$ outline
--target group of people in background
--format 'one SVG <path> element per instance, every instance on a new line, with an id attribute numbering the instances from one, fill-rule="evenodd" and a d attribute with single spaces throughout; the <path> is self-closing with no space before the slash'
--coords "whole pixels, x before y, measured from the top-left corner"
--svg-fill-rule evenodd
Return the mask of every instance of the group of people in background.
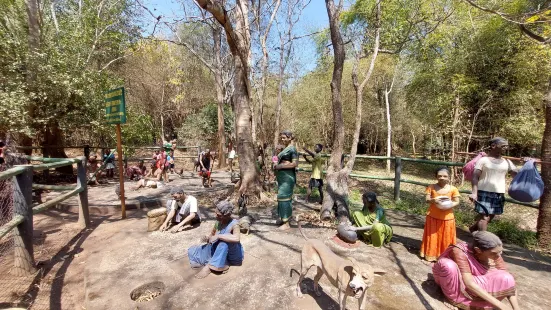
<path id="1" fill-rule="evenodd" d="M 103 149 L 102 151 L 101 160 L 98 160 L 98 156 L 95 154 L 91 154 L 88 158 L 87 164 L 86 164 L 88 176 L 88 183 L 91 185 L 99 185 L 99 180 L 102 175 L 102 169 L 105 169 L 105 174 L 106 178 L 110 179 L 114 179 L 115 161 L 115 157 L 113 153 L 108 149 Z"/>
<path id="2" fill-rule="evenodd" d="M 425 197 L 428 207 L 420 253 L 420 257 L 431 263 L 435 281 L 441 287 L 444 294 L 451 304 L 461 309 L 520 309 L 518 302 L 514 278 L 508 271 L 501 255 L 503 246 L 499 237 L 487 231 L 488 225 L 496 215 L 502 214 L 505 200 L 506 177 L 509 172 L 513 177 L 518 170 L 511 161 L 502 157 L 503 152 L 509 147 L 505 138 L 495 138 L 490 141 L 488 155 L 480 159 L 476 164 L 472 181 L 472 193 L 469 197 L 477 214 L 475 222 L 470 228 L 474 241 L 470 244 L 457 240 L 455 218 L 453 210 L 460 204 L 460 194 L 458 189 L 450 183 L 450 170 L 446 167 L 437 168 L 435 172 L 436 183 L 426 187 Z M 298 165 L 298 151 L 292 143 L 294 137 L 290 131 L 282 131 L 280 137 L 283 146 L 278 147 L 273 160 L 278 187 L 277 206 L 280 229 L 288 229 L 292 211 L 293 192 L 296 181 L 296 169 Z M 351 221 L 355 226 L 349 225 L 346 230 L 355 232 L 369 244 L 379 247 L 390 242 L 393 233 L 392 228 L 374 192 L 367 192 L 362 195 L 363 209 L 351 213 Z M 312 164 L 312 174 L 309 182 L 306 201 L 308 201 L 313 188 L 318 188 L 322 204 L 323 198 L 323 187 L 321 151 L 323 146 L 317 144 L 314 149 L 314 153 L 304 148 L 306 161 Z M 510 305 L 504 303 L 505 298 Z"/>

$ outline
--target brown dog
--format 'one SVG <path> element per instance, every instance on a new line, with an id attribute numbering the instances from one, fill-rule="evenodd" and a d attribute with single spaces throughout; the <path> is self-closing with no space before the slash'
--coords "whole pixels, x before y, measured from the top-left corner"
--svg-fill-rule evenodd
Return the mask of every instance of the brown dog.
<path id="1" fill-rule="evenodd" d="M 321 296 L 318 283 L 322 275 L 325 274 L 332 284 L 338 289 L 339 295 L 339 306 L 341 310 L 345 309 L 347 297 L 352 296 L 359 300 L 359 309 L 364 310 L 366 306 L 366 290 L 373 284 L 375 274 L 381 275 L 386 271 L 375 270 L 368 265 L 362 269 L 356 260 L 352 258 L 343 258 L 337 255 L 333 252 L 320 240 L 312 239 L 308 239 L 302 231 L 298 215 L 297 222 L 299 230 L 306 241 L 301 253 L 301 271 L 296 290 L 297 297 L 302 297 L 300 285 L 308 271 L 313 266 L 317 266 L 317 273 L 314 279 L 314 291 L 317 296 Z"/>

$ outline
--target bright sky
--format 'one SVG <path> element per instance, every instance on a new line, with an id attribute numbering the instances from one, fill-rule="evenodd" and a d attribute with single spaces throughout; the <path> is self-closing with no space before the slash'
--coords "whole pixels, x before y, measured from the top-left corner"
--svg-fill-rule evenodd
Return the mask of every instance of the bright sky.
<path id="1" fill-rule="evenodd" d="M 308 34 L 328 27 L 328 17 L 324 0 L 312 0 L 305 10 L 297 26 L 295 26 L 295 33 L 298 35 Z M 147 6 L 155 15 L 162 15 L 164 21 L 172 21 L 176 19 L 181 19 L 184 15 L 179 1 L 175 0 L 140 0 L 140 2 Z M 313 40 L 309 38 L 303 38 L 296 44 L 301 46 L 297 50 L 296 61 L 300 62 L 302 67 L 301 74 L 303 74 L 314 69 L 316 64 L 315 47 Z M 149 18 L 149 24 L 145 25 L 145 34 L 151 34 L 155 23 L 153 18 Z M 159 30 L 166 33 L 167 36 L 171 35 L 159 25 L 155 32 L 158 34 Z M 146 17 L 150 14 L 146 12 Z"/>

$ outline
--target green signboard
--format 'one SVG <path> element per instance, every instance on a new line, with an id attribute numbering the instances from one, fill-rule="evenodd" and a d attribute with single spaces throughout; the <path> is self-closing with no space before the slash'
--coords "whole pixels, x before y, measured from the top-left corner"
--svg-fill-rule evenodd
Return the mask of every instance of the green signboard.
<path id="1" fill-rule="evenodd" d="M 110 124 L 122 124 L 126 123 L 125 95 L 124 87 L 123 87 L 107 91 L 104 96 L 106 112 L 106 121 Z"/>

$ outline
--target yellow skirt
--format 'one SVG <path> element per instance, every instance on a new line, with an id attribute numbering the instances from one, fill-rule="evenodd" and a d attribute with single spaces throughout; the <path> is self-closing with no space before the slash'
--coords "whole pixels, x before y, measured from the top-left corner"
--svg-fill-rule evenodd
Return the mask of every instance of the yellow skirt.
<path id="1" fill-rule="evenodd" d="M 456 245 L 456 230 L 455 219 L 447 220 L 440 220 L 427 216 L 424 231 L 420 253 L 420 256 L 428 261 L 436 261 L 441 254 L 451 245 Z"/>

